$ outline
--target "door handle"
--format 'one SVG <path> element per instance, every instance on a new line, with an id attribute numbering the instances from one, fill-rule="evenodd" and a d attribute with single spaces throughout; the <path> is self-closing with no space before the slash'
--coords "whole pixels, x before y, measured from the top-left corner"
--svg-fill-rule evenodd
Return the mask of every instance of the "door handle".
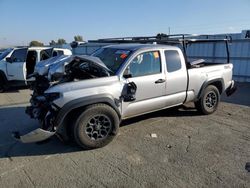
<path id="1" fill-rule="evenodd" d="M 163 79 L 157 79 L 159 80 L 155 81 L 155 84 L 162 83 L 163 83 L 167 80 Z"/>

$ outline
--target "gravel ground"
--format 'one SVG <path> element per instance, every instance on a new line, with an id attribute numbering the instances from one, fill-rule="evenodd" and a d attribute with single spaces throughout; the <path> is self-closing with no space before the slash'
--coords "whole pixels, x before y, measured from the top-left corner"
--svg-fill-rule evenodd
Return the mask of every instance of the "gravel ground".
<path id="1" fill-rule="evenodd" d="M 0 93 L 0 107 L 2 106 L 11 105 L 27 103 L 29 102 L 30 96 L 32 92 L 31 90 L 27 89 L 27 87 L 14 87 L 9 90 L 3 93 Z"/>
<path id="2" fill-rule="evenodd" d="M 0 106 L 0 187 L 250 187 L 250 174 L 245 169 L 246 162 L 250 162 L 250 101 L 249 97 L 250 89 L 250 84 L 242 84 L 235 96 L 226 99 L 221 103 L 217 112 L 208 116 L 200 116 L 190 104 L 178 109 L 165 110 L 124 121 L 120 129 L 119 136 L 110 144 L 104 148 L 87 151 L 83 151 L 73 143 L 66 145 L 60 142 L 56 137 L 44 144 L 22 144 L 13 140 L 10 131 L 26 129 L 30 129 L 37 126 L 37 122 L 29 119 L 24 113 L 24 105 L 6 106 Z M 153 132 L 157 136 L 152 138 Z"/>

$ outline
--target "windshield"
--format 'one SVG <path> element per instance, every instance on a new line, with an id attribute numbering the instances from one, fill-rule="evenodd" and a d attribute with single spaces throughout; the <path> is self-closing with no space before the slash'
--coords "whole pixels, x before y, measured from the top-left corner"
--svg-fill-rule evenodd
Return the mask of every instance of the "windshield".
<path id="1" fill-rule="evenodd" d="M 0 60 L 4 59 L 13 49 L 11 48 L 10 48 L 6 49 L 6 50 L 1 53 L 3 54 L 0 54 Z"/>
<path id="2" fill-rule="evenodd" d="M 129 50 L 125 50 L 113 48 L 102 48 L 98 50 L 91 56 L 93 56 L 98 57 L 109 69 L 115 73 L 117 72 L 120 67 L 125 61 L 127 58 L 131 53 L 131 51 Z"/>

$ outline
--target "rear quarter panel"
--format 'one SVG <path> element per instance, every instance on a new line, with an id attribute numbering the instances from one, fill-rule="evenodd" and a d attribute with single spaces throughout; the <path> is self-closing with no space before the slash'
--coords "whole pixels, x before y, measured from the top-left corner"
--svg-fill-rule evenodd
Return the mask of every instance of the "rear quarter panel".
<path id="1" fill-rule="evenodd" d="M 193 91 L 194 93 L 194 98 L 198 98 L 197 97 L 202 86 L 205 82 L 207 82 L 218 79 L 222 79 L 223 81 L 223 91 L 230 86 L 230 85 L 232 81 L 232 71 L 233 65 L 231 64 L 223 64 L 219 65 L 214 65 L 197 68 L 193 68 L 188 70 L 189 74 L 189 84 L 188 91 Z"/>

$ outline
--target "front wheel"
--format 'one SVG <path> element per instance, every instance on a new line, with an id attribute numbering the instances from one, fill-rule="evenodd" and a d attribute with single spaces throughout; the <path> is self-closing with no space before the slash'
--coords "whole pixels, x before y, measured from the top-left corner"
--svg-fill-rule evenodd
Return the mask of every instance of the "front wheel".
<path id="1" fill-rule="evenodd" d="M 214 85 L 209 85 L 204 91 L 200 99 L 196 102 L 195 101 L 195 106 L 199 112 L 206 115 L 214 113 L 217 109 L 220 99 L 220 94 L 217 88 L 218 87 L 212 86 Z"/>
<path id="2" fill-rule="evenodd" d="M 119 125 L 119 118 L 115 110 L 109 106 L 104 104 L 97 104 L 89 106 L 84 110 L 84 111 L 77 119 L 74 126 L 73 130 L 74 136 L 75 141 L 82 147 L 85 149 L 91 149 L 103 147 L 112 141 L 117 134 L 118 133 Z"/>

